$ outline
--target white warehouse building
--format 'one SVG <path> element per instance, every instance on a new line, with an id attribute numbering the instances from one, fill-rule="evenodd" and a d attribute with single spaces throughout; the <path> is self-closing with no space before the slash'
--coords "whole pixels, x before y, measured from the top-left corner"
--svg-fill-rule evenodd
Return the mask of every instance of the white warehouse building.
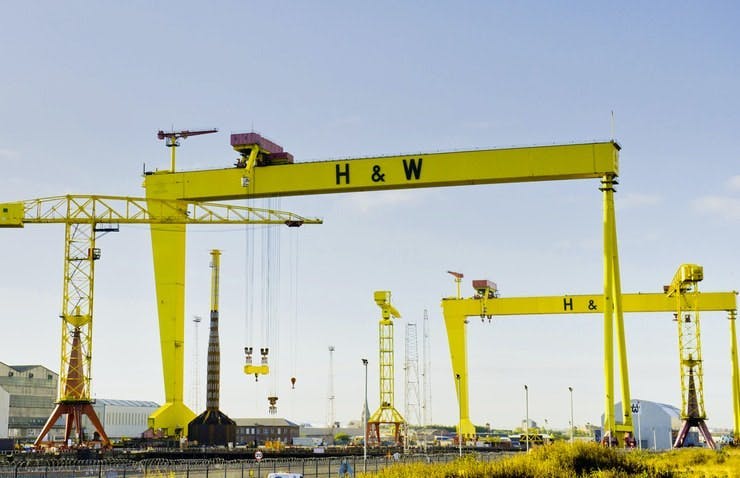
<path id="1" fill-rule="evenodd" d="M 682 424 L 681 413 L 679 409 L 671 405 L 643 400 L 633 399 L 631 403 L 631 411 L 636 440 L 642 449 L 661 450 L 671 449 Z M 686 439 L 687 446 L 701 446 L 697 430 L 691 430 Z M 615 417 L 622 417 L 622 402 L 618 402 L 615 406 Z M 602 414 L 601 421 L 603 430 L 604 415 Z"/>
<path id="2" fill-rule="evenodd" d="M 138 438 L 148 429 L 148 418 L 159 406 L 156 402 L 149 401 L 106 399 L 96 399 L 93 405 L 106 433 L 111 440 L 126 438 Z M 83 427 L 91 439 L 94 428 L 85 416 L 83 422 Z"/>

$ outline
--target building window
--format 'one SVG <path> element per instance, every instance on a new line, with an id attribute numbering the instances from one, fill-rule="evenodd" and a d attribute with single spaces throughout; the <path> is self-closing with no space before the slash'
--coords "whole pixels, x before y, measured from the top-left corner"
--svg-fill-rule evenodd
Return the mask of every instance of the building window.
<path id="1" fill-rule="evenodd" d="M 28 375 L 28 378 L 34 378 L 34 374 L 30 372 Z"/>
<path id="2" fill-rule="evenodd" d="M 53 376 L 52 374 L 48 374 L 47 377 L 48 380 L 53 380 Z"/>
<path id="3" fill-rule="evenodd" d="M 13 377 L 14 375 L 13 371 L 9 371 L 8 374 L 9 377 Z"/>

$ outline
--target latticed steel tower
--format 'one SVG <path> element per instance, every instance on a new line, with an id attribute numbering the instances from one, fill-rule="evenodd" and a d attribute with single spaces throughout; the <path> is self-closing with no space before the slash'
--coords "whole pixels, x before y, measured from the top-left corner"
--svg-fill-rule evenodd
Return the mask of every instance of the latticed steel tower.
<path id="1" fill-rule="evenodd" d="M 368 421 L 368 444 L 380 444 L 380 427 L 384 424 L 392 426 L 395 444 L 401 444 L 400 428 L 406 422 L 394 406 L 394 349 L 393 318 L 401 318 L 400 312 L 392 306 L 390 301 L 391 291 L 375 291 L 374 296 L 375 301 L 381 309 L 382 315 L 379 324 L 379 375 L 380 405 L 377 411 L 371 415 Z"/>
<path id="2" fill-rule="evenodd" d="M 411 420 L 416 425 L 421 425 L 421 405 L 419 371 L 419 360 L 417 334 L 417 323 L 409 323 L 406 325 L 405 348 L 405 362 L 404 367 L 405 383 L 404 406 L 404 414 L 407 420 Z"/>
<path id="3" fill-rule="evenodd" d="M 703 393 L 703 371 L 700 332 L 700 323 L 698 305 L 698 282 L 703 280 L 703 268 L 695 264 L 684 264 L 679 267 L 670 285 L 665 287 L 666 293 L 676 299 L 676 311 L 675 318 L 678 328 L 678 335 L 682 401 L 681 416 L 683 423 L 674 443 L 674 447 L 682 447 L 689 431 L 693 427 L 697 427 L 708 445 L 714 449 L 716 446 L 705 422 L 706 418 Z M 690 294 L 694 295 L 693 299 L 694 309 L 687 305 L 686 296 Z"/>

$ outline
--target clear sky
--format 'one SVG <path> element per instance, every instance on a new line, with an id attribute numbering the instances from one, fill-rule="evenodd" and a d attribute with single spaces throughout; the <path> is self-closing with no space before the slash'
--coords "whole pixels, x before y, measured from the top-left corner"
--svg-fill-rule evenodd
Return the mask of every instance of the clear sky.
<path id="1" fill-rule="evenodd" d="M 738 3 L 728 2 L 443 2 L 43 2 L 3 2 L 0 18 L 0 202 L 71 193 L 143 195 L 141 169 L 168 168 L 168 151 L 156 137 L 157 129 L 220 128 L 220 133 L 186 140 L 178 152 L 178 169 L 230 167 L 237 156 L 229 146 L 229 133 L 256 130 L 285 147 L 300 161 L 387 154 L 605 140 L 613 136 L 622 144 L 617 219 L 624 291 L 658 292 L 682 262 L 704 265 L 703 291 L 739 290 L 737 239 L 740 232 L 740 119 Z M 330 345 L 334 345 L 335 418 L 343 423 L 359 417 L 363 399 L 362 357 L 369 357 L 370 409 L 378 407 L 377 310 L 372 291 L 387 288 L 403 317 L 396 326 L 396 405 L 403 411 L 403 339 L 406 322 L 422 323 L 423 309 L 429 309 L 433 422 L 456 422 L 455 390 L 439 302 L 455 290 L 447 269 L 465 272 L 465 295 L 472 294 L 468 279 L 487 278 L 498 282 L 503 296 L 591 293 L 602 289 L 601 204 L 598 181 L 568 181 L 291 198 L 282 199 L 279 208 L 325 219 L 324 225 L 283 232 L 282 283 L 298 274 L 297 303 L 281 303 L 278 414 L 299 422 L 326 423 Z M 516 427 L 524 417 L 524 384 L 529 385 L 530 418 L 563 429 L 569 421 L 569 386 L 574 387 L 575 421 L 597 423 L 604 407 L 600 317 L 512 317 L 469 324 L 471 413 L 474 423 Z M 93 386 L 95 397 L 164 401 L 148 227 L 131 225 L 98 241 L 104 255 L 96 267 Z M 232 417 L 266 416 L 269 380 L 255 381 L 241 373 L 244 345 L 263 346 L 246 332 L 247 298 L 262 291 L 259 285 L 247 293 L 248 247 L 245 228 L 191 227 L 188 242 L 186 318 L 186 402 L 194 403 L 194 315 L 209 316 L 209 249 L 223 249 L 221 305 L 222 409 Z M 39 363 L 58 371 L 63 251 L 63 226 L 31 226 L 0 232 L 0 361 L 11 364 Z M 626 317 L 632 397 L 680 405 L 676 327 L 667 314 Z M 702 323 L 706 404 L 710 427 L 732 425 L 728 324 L 724 314 L 704 314 Z M 205 321 L 200 327 L 201 409 L 205 402 Z M 298 322 L 298 338 L 291 341 L 292 320 Z M 288 384 L 292 373 L 298 378 L 295 391 Z M 297 233 L 296 255 L 288 244 Z"/>

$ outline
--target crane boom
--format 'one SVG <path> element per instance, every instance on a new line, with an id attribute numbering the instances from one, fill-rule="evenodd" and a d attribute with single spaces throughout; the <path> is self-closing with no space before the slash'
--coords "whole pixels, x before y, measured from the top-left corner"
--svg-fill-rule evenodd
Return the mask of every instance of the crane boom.
<path id="1" fill-rule="evenodd" d="M 305 224 L 321 224 L 322 220 L 314 218 L 306 218 L 290 212 L 216 203 L 115 196 L 107 195 L 66 195 L 4 203 L 0 203 L 0 227 L 22 227 L 26 224 L 57 223 L 66 224 L 72 222 L 79 224 L 154 224 L 283 224 L 293 227 Z"/>

